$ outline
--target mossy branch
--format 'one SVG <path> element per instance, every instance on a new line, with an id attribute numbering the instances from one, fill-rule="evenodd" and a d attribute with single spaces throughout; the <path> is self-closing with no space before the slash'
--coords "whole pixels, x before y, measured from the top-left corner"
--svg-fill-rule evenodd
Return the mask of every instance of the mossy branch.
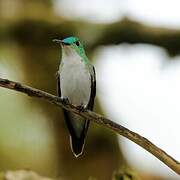
<path id="1" fill-rule="evenodd" d="M 43 91 L 24 85 L 23 84 L 5 79 L 0 78 L 0 87 L 2 87 L 10 89 L 24 93 L 30 96 L 35 97 L 41 98 L 58 106 L 66 109 L 69 111 L 73 112 L 82 116 L 96 123 L 104 126 L 125 137 L 137 144 L 147 151 L 149 152 L 156 157 L 170 168 L 175 172 L 180 175 L 180 163 L 161 149 L 159 148 L 147 139 L 140 135 L 116 123 L 111 120 L 106 118 L 101 115 L 91 111 L 85 109 L 81 111 L 78 108 L 58 97 Z"/>

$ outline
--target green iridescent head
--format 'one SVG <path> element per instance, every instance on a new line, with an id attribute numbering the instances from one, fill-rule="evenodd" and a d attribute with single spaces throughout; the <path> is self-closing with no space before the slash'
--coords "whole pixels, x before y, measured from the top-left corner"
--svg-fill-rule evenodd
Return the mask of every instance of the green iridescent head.
<path id="1" fill-rule="evenodd" d="M 62 40 L 62 42 L 66 45 L 72 45 L 72 44 L 80 42 L 79 38 L 75 37 L 71 36 L 73 37 L 68 37 Z"/>
<path id="2" fill-rule="evenodd" d="M 75 50 L 77 54 L 82 57 L 82 59 L 86 61 L 87 59 L 86 54 L 85 56 L 85 51 L 83 45 L 83 44 L 80 40 L 79 38 L 72 36 L 73 37 L 68 37 L 62 40 L 58 40 L 56 39 L 53 41 L 60 43 L 62 45 L 62 49 L 64 50 L 66 49 L 70 49 L 68 48 Z"/>

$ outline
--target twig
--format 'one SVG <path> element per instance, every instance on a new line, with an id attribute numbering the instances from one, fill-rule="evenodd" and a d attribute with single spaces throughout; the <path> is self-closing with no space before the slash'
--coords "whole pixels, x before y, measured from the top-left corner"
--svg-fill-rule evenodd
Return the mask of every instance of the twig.
<path id="1" fill-rule="evenodd" d="M 82 116 L 96 123 L 104 126 L 127 138 L 140 146 L 152 154 L 165 164 L 175 172 L 180 175 L 180 163 L 169 155 L 164 151 L 152 143 L 147 139 L 140 135 L 104 117 L 99 114 L 96 113 L 88 110 L 83 109 L 85 110 L 80 111 L 74 106 L 73 105 L 68 103 L 62 99 L 56 96 L 50 94 L 46 92 L 33 88 L 30 87 L 17 82 L 12 81 L 5 79 L 0 78 L 0 87 L 2 87 L 10 89 L 21 92 L 33 97 L 38 97 L 46 100 L 58 106 L 62 107 L 66 109 Z"/>

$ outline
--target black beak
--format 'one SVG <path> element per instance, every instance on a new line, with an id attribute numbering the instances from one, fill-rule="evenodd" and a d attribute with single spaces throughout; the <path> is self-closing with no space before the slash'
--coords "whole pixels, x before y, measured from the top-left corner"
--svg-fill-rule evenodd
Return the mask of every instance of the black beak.
<path id="1" fill-rule="evenodd" d="M 62 45 L 71 45 L 68 43 L 66 43 L 62 40 L 57 39 L 53 39 L 53 42 L 55 42 Z"/>

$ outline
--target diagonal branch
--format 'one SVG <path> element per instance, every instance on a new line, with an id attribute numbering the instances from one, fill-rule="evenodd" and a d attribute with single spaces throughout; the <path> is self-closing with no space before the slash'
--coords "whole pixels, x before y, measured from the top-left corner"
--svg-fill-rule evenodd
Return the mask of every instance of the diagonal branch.
<path id="1" fill-rule="evenodd" d="M 173 158 L 164 151 L 163 150 L 159 148 L 147 139 L 140 135 L 104 117 L 99 114 L 96 113 L 85 109 L 81 111 L 79 111 L 76 107 L 60 98 L 43 91 L 33 88 L 30 87 L 17 82 L 12 81 L 5 79 L 0 78 L 0 87 L 2 87 L 10 89 L 21 92 L 33 97 L 36 97 L 44 99 L 56 105 L 66 109 L 82 116 L 96 123 L 104 126 L 127 138 L 140 146 L 144 149 L 146 150 L 156 157 L 170 168 L 175 172 L 180 175 L 180 163 Z"/>

